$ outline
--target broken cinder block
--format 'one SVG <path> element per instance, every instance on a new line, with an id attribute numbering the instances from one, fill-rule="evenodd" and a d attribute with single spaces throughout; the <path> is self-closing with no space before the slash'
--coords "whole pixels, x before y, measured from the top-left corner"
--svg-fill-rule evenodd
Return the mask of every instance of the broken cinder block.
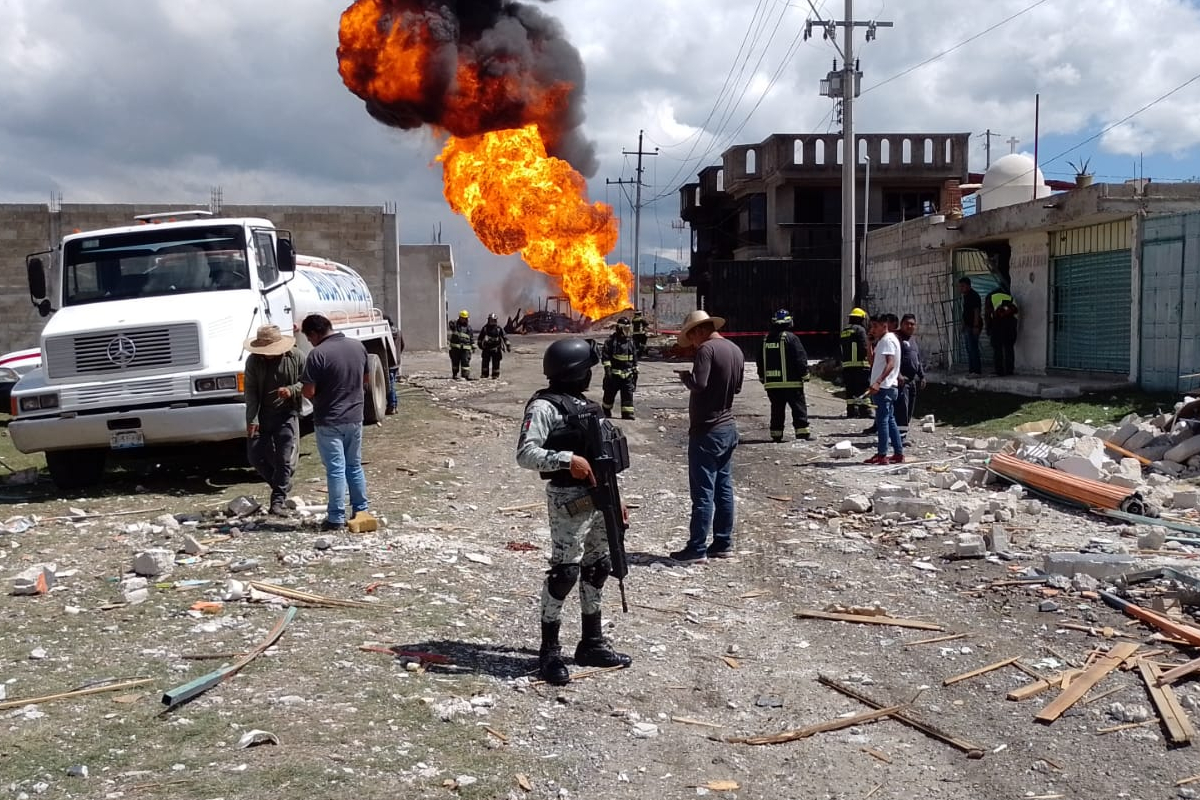
<path id="1" fill-rule="evenodd" d="M 13 595 L 24 596 L 46 594 L 55 584 L 57 565 L 50 563 L 44 563 L 27 568 L 13 578 Z"/>

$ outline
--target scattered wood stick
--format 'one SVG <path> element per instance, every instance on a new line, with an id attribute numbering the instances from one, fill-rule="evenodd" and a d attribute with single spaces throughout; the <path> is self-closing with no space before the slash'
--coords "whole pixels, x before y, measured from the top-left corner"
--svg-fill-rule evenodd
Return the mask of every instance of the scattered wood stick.
<path id="1" fill-rule="evenodd" d="M 247 585 L 256 590 L 288 599 L 297 600 L 315 606 L 341 607 L 356 608 L 372 607 L 376 604 L 361 601 L 349 600 L 328 597 L 259 581 L 247 581 Z"/>
<path id="2" fill-rule="evenodd" d="M 1139 645 L 1135 643 L 1120 643 L 1113 646 L 1107 655 L 1098 659 L 1096 663 L 1087 669 L 1075 680 L 1053 701 L 1035 715 L 1036 720 L 1049 724 L 1056 720 L 1068 709 L 1082 698 L 1085 694 L 1138 649 Z"/>
<path id="3" fill-rule="evenodd" d="M 918 620 L 898 618 L 882 615 L 867 615 L 834 613 L 821 611 L 813 609 L 802 609 L 793 615 L 797 618 L 820 619 L 825 620 L 902 627 L 933 631 L 944 631 L 944 626 Z"/>
<path id="4" fill-rule="evenodd" d="M 671 716 L 671 721 L 676 723 L 716 729 L 723 729 L 729 726 L 682 716 Z"/>
<path id="5" fill-rule="evenodd" d="M 1053 760 L 1048 757 L 1043 755 L 1039 757 L 1039 759 L 1058 771 L 1063 771 L 1063 765 Z"/>
<path id="6" fill-rule="evenodd" d="M 1198 774 L 1176 781 L 1174 785 L 1177 787 L 1186 785 L 1197 782 L 1200 782 L 1200 774 Z"/>
<path id="7" fill-rule="evenodd" d="M 1183 677 L 1193 674 L 1200 670 L 1200 658 L 1196 658 L 1186 663 L 1175 667 L 1162 673 L 1158 678 L 1157 686 L 1162 686 L 1171 684 Z"/>
<path id="8" fill-rule="evenodd" d="M 627 668 L 623 666 L 614 666 L 612 667 L 605 667 L 579 672 L 571 675 L 572 682 Z M 531 686 L 545 685 L 547 681 L 537 680 L 530 683 Z"/>
<path id="9" fill-rule="evenodd" d="M 1077 669 L 1070 669 L 1032 682 L 1011 691 L 1006 696 L 1008 700 L 1018 702 L 1026 700 L 1036 696 L 1057 686 L 1061 686 L 1062 682 L 1069 675 L 1077 676 L 1083 672 Z"/>
<path id="10" fill-rule="evenodd" d="M 111 683 L 43 696 L 20 698 L 0 702 L 0 710 L 22 707 L 28 705 L 35 705 L 65 699 L 71 699 L 88 695 L 110 692 L 143 685 L 153 682 L 153 678 L 138 678 Z"/>
<path id="11" fill-rule="evenodd" d="M 507 736 L 501 733 L 490 726 L 485 725 L 484 730 L 490 735 L 494 737 L 501 742 L 507 744 L 509 740 Z"/>
<path id="12" fill-rule="evenodd" d="M 869 792 L 864 796 L 864 800 L 867 800 L 879 791 L 885 784 L 881 782 L 877 785 Z"/>
<path id="13" fill-rule="evenodd" d="M 969 637 L 972 634 L 966 633 L 960 633 L 930 638 L 905 643 L 904 647 L 907 647 L 951 641 Z"/>
<path id="14" fill-rule="evenodd" d="M 270 647 L 275 644 L 297 613 L 297 608 L 293 605 L 284 614 L 269 633 L 253 650 L 233 664 L 201 676 L 187 683 L 164 692 L 161 702 L 168 707 L 161 713 L 166 713 L 191 700 L 225 680 L 233 676 Z"/>
<path id="15" fill-rule="evenodd" d="M 163 513 L 166 509 L 161 507 L 159 508 L 97 513 L 73 514 L 42 518 L 41 522 L 62 521 L 73 521 L 112 517 L 133 515 Z"/>
<path id="16" fill-rule="evenodd" d="M 1062 629 L 1084 632 L 1090 635 L 1105 638 L 1119 637 L 1139 640 L 1143 638 L 1130 634 L 1114 630 L 1112 627 L 1103 627 L 1091 626 L 1074 623 L 1060 623 L 1055 626 Z"/>
<path id="17" fill-rule="evenodd" d="M 514 512 L 537 509 L 542 507 L 546 504 L 543 502 L 539 502 L 513 506 L 501 507 L 497 509 L 497 513 L 507 513 Z"/>
<path id="18" fill-rule="evenodd" d="M 1144 727 L 1155 722 L 1155 720 L 1147 720 L 1142 722 L 1132 722 L 1099 729 L 1095 732 L 1100 735 L 1105 735 L 1126 730 Z"/>
<path id="19" fill-rule="evenodd" d="M 888 764 L 893 763 L 891 758 L 881 751 L 868 747 L 864 747 L 860 749 L 865 753 L 878 760 Z"/>
<path id="20" fill-rule="evenodd" d="M 964 673 L 944 679 L 943 685 L 947 686 L 985 674 L 1010 665 L 1018 661 L 1021 656 L 1016 656 Z"/>
<path id="21" fill-rule="evenodd" d="M 1087 705 L 1105 698 L 1122 691 L 1125 687 L 1119 686 L 1094 696 L 1088 697 L 1080 702 L 1080 705 Z"/>
<path id="22" fill-rule="evenodd" d="M 983 748 L 973 743 L 956 738 L 904 710 L 893 712 L 891 716 L 902 723 L 967 754 L 969 759 L 982 759 L 986 753 Z M 819 675 L 818 680 L 821 684 L 874 708 L 881 709 L 889 706 L 831 678 Z"/>
<path id="23" fill-rule="evenodd" d="M 234 653 L 189 653 L 181 654 L 180 658 L 187 660 L 226 660 L 243 657 L 246 653 L 240 652 Z"/>
<path id="24" fill-rule="evenodd" d="M 1158 666 L 1143 660 L 1138 665 L 1141 675 L 1157 711 L 1167 730 L 1169 741 L 1175 744 L 1190 743 L 1196 732 L 1187 714 L 1181 706 L 1173 690 L 1168 686 L 1161 685 L 1161 674 Z"/>
<path id="25" fill-rule="evenodd" d="M 771 735 L 744 737 L 731 737 L 724 739 L 726 743 L 757 745 L 779 744 L 807 738 L 818 733 L 834 731 L 888 717 L 902 710 L 905 706 L 897 705 L 858 714 L 852 716 L 828 721 Z"/>

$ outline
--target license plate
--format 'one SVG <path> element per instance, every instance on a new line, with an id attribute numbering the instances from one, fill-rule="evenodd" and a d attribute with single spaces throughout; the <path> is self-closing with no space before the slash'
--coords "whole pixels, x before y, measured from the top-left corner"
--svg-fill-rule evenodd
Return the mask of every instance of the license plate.
<path id="1" fill-rule="evenodd" d="M 135 430 L 133 431 L 121 431 L 112 433 L 110 438 L 111 448 L 115 450 L 137 448 L 144 446 L 144 436 L 142 431 Z"/>

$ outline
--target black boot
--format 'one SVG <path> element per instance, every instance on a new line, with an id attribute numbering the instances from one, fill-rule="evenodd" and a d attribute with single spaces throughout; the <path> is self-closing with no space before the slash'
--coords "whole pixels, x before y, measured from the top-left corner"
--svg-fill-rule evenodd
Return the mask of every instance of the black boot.
<path id="1" fill-rule="evenodd" d="M 541 622 L 541 643 L 539 653 L 538 671 L 540 679 L 550 684 L 557 685 L 569 684 L 570 678 L 569 672 L 561 656 L 561 648 L 559 640 L 560 622 Z"/>
<path id="2" fill-rule="evenodd" d="M 575 661 L 577 665 L 593 667 L 629 667 L 633 661 L 630 656 L 614 651 L 611 645 L 602 635 L 602 619 L 600 613 L 582 615 L 582 637 L 575 651 Z"/>

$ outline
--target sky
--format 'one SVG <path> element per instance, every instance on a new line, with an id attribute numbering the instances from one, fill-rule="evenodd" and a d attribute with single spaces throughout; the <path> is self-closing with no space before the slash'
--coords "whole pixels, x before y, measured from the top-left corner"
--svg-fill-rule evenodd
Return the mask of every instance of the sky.
<path id="1" fill-rule="evenodd" d="M 442 198 L 438 136 L 426 130 L 400 131 L 375 121 L 337 73 L 338 22 L 346 0 L 0 0 L 0 202 L 42 202 L 60 194 L 64 202 L 206 202 L 217 185 L 226 203 L 396 204 L 401 242 L 452 244 L 458 271 L 450 286 L 450 302 L 482 316 L 513 286 L 549 293 L 540 277 L 512 257 L 491 255 Z M 855 18 L 893 22 L 868 43 L 861 28 L 854 37 L 864 90 L 855 105 L 856 132 L 971 132 L 970 169 L 984 169 L 984 130 L 993 130 L 992 156 L 1034 148 L 1034 95 L 1040 95 L 1039 160 L 1047 177 L 1069 180 L 1084 159 L 1099 182 L 1118 182 L 1143 175 L 1160 182 L 1200 179 L 1200 3 L 1182 0 L 857 0 Z M 831 101 L 819 95 L 818 84 L 840 54 L 818 24 L 804 41 L 805 21 L 842 19 L 845 0 L 555 0 L 530 3 L 559 20 L 586 69 L 583 134 L 593 142 L 600 167 L 589 180 L 590 198 L 613 204 L 621 221 L 621 241 L 608 260 L 631 262 L 633 247 L 632 187 L 608 183 L 633 178 L 639 130 L 647 156 L 640 251 L 645 274 L 658 256 L 687 264 L 689 236 L 678 228 L 678 188 L 732 145 L 758 142 L 775 133 L 836 132 Z"/>

